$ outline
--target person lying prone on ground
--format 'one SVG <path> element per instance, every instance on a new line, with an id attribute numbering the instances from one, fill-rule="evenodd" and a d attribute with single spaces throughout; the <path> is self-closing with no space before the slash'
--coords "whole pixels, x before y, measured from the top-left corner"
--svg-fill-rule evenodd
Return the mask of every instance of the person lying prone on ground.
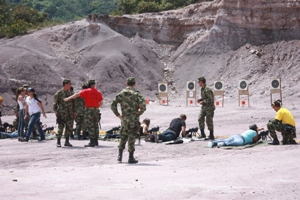
<path id="1" fill-rule="evenodd" d="M 249 144 L 256 143 L 260 138 L 257 131 L 264 130 L 263 128 L 258 128 L 256 124 L 253 124 L 249 126 L 249 130 L 246 131 L 241 134 L 234 135 L 229 138 L 222 140 L 216 140 L 209 142 L 208 143 L 208 147 L 211 148 L 215 146 L 241 146 Z"/>
<path id="2" fill-rule="evenodd" d="M 18 136 L 18 131 L 17 131 L 10 133 L 4 132 L 0 132 L 0 139 L 11 138 L 17 138 Z"/>

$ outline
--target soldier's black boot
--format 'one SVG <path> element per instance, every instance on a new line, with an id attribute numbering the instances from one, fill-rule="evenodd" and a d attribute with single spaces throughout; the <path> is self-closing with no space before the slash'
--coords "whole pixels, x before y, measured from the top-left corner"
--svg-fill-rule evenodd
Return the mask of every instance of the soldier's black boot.
<path id="1" fill-rule="evenodd" d="M 129 156 L 128 163 L 129 163 L 133 164 L 138 163 L 138 159 L 137 161 L 134 157 L 134 152 L 129 152 Z"/>
<path id="2" fill-rule="evenodd" d="M 98 138 L 96 138 L 94 139 L 95 143 L 95 146 L 98 146 Z"/>
<path id="3" fill-rule="evenodd" d="M 83 131 L 83 134 L 81 139 L 83 140 L 87 140 L 88 139 L 87 136 L 87 132 L 85 131 Z"/>
<path id="4" fill-rule="evenodd" d="M 214 140 L 214 132 L 215 131 L 211 130 L 210 131 L 209 139 Z"/>
<path id="5" fill-rule="evenodd" d="M 200 138 L 206 138 L 206 136 L 204 132 L 204 129 L 200 129 L 201 134 Z"/>
<path id="6" fill-rule="evenodd" d="M 117 161 L 122 162 L 123 149 L 119 149 L 119 152 Z"/>
<path id="7" fill-rule="evenodd" d="M 81 139 L 80 131 L 78 131 L 76 132 L 77 140 L 79 140 Z"/>
<path id="8" fill-rule="evenodd" d="M 61 147 L 61 138 L 57 138 L 57 147 Z"/>
<path id="9" fill-rule="evenodd" d="M 268 143 L 270 145 L 279 145 L 279 141 L 278 138 L 274 138 L 272 142 Z"/>
<path id="10" fill-rule="evenodd" d="M 68 135 L 65 139 L 65 143 L 64 146 L 72 147 L 72 144 L 69 143 L 69 137 Z"/>
<path id="11" fill-rule="evenodd" d="M 95 147 L 95 139 L 94 138 L 90 138 L 90 143 L 87 144 L 89 145 L 84 145 L 84 147 Z"/>

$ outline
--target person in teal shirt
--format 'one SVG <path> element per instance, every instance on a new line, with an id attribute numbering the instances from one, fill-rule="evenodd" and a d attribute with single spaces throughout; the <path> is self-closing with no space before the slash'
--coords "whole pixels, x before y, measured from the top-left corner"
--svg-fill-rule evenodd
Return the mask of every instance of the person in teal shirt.
<path id="1" fill-rule="evenodd" d="M 255 143 L 260 139 L 257 132 L 264 129 L 262 128 L 259 129 L 256 124 L 253 124 L 249 126 L 249 130 L 246 131 L 241 134 L 234 135 L 229 138 L 222 140 L 216 140 L 209 142 L 208 143 L 208 147 L 213 148 L 211 147 L 218 146 L 241 146 L 253 143 Z"/>

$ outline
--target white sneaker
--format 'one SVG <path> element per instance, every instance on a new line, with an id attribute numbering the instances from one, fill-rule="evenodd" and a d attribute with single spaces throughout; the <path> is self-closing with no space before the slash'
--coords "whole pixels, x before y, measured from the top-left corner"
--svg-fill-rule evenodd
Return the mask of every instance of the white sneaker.
<path id="1" fill-rule="evenodd" d="M 212 142 L 208 142 L 208 146 L 207 144 L 208 148 L 212 148 L 213 147 L 213 143 Z"/>
<path id="2" fill-rule="evenodd" d="M 216 146 L 220 147 L 225 145 L 225 143 L 224 142 L 220 142 L 216 144 L 218 145 Z"/>

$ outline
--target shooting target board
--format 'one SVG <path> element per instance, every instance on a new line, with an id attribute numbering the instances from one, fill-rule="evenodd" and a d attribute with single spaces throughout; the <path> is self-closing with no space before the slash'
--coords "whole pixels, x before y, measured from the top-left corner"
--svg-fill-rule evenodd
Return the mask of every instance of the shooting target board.
<path id="1" fill-rule="evenodd" d="M 249 89 L 248 91 L 249 86 L 246 80 L 240 80 L 238 84 L 238 105 L 241 106 L 242 104 L 243 108 L 247 103 L 249 108 L 250 104 L 250 100 Z M 247 96 L 248 100 L 249 101 L 243 100 L 241 100 L 241 96 Z"/>
<path id="2" fill-rule="evenodd" d="M 190 81 L 187 81 L 187 86 L 186 90 L 187 88 L 186 97 L 186 105 L 189 106 L 196 106 L 196 97 L 197 99 L 196 92 L 196 81 L 192 81 L 194 80 Z"/>
<path id="3" fill-rule="evenodd" d="M 168 105 L 168 83 L 166 82 L 158 82 L 158 95 L 160 100 L 159 101 L 160 104 L 163 105 Z"/>
<path id="4" fill-rule="evenodd" d="M 225 92 L 224 87 L 225 89 L 224 81 L 214 81 L 214 92 L 213 90 L 214 96 L 221 96 L 222 100 L 222 108 L 224 105 L 224 96 Z M 215 105 L 217 104 L 215 101 Z M 216 102 L 216 97 L 215 100 Z"/>
<path id="5" fill-rule="evenodd" d="M 281 83 L 281 79 L 279 78 L 271 78 L 270 83 L 270 97 L 271 105 L 273 101 L 272 98 L 273 94 L 279 94 L 281 102 L 282 102 L 282 96 Z"/>

